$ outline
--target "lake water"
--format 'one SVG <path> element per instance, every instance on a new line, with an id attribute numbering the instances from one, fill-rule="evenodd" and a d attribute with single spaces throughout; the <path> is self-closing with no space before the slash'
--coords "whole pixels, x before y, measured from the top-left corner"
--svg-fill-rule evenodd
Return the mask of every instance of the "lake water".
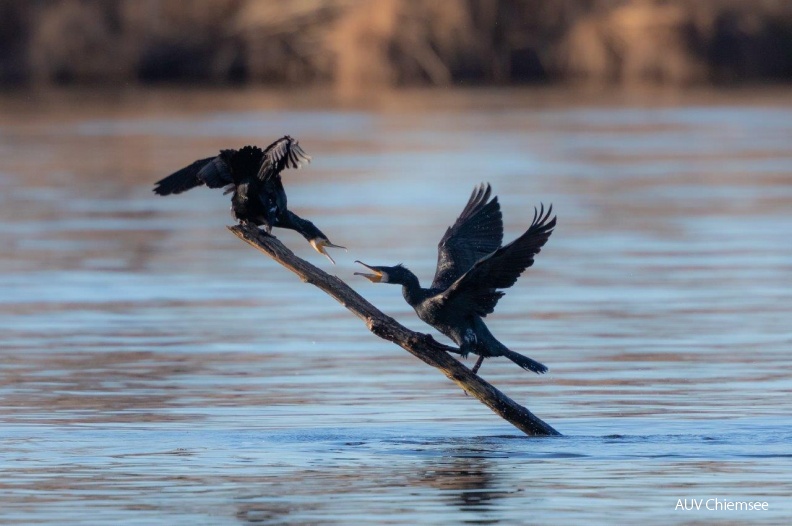
<path id="1" fill-rule="evenodd" d="M 160 91 L 86 92 L 7 94 L 0 98 L 0 518 L 2 524 L 421 524 L 744 523 L 789 524 L 792 511 L 792 91 L 619 95 L 541 90 L 388 93 L 353 103 L 314 93 Z M 221 148 L 267 143 L 286 133 L 296 136 L 314 160 L 306 169 L 284 174 L 290 205 L 350 252 L 336 251 L 334 267 L 293 232 L 277 233 L 298 255 L 343 278 L 373 303 L 414 330 L 429 331 L 402 300 L 399 287 L 375 285 L 353 275 L 355 258 L 374 264 L 405 263 L 427 284 L 434 273 L 436 242 L 460 212 L 475 184 L 488 180 L 501 198 L 507 241 L 524 231 L 538 202 L 552 203 L 560 221 L 546 248 L 487 320 L 492 331 L 508 346 L 548 365 L 550 373 L 538 377 L 503 359 L 486 360 L 480 374 L 563 433 L 563 437 L 527 438 L 432 369 L 395 346 L 377 338 L 339 304 L 232 236 L 228 197 L 202 188 L 164 199 L 151 193 L 152 182 Z M 768 502 L 767 511 L 676 510 L 680 498 Z"/>

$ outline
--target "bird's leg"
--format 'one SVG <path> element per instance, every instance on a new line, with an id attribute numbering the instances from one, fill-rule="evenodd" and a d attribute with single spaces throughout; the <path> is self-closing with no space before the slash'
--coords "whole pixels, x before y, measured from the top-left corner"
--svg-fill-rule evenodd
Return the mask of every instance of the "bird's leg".
<path id="1" fill-rule="evenodd" d="M 471 370 L 472 374 L 477 374 L 477 372 L 481 366 L 483 362 L 484 358 L 484 356 L 479 356 L 478 360 L 474 366 Z M 467 391 L 464 391 L 466 396 L 468 396 L 468 395 Z"/>
<path id="2" fill-rule="evenodd" d="M 471 372 L 476 375 L 483 362 L 484 358 L 484 356 L 479 356 L 479 357 L 476 363 L 472 369 Z"/>
<path id="3" fill-rule="evenodd" d="M 280 219 L 279 215 L 279 211 L 277 207 L 272 207 L 268 212 L 267 217 L 263 224 L 268 234 L 271 234 L 272 228 L 275 226 L 281 226 L 282 221 Z"/>

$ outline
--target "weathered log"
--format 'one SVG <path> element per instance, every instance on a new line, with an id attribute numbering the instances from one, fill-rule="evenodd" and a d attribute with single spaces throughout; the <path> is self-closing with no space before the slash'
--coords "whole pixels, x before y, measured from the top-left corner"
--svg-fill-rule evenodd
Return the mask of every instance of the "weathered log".
<path id="1" fill-rule="evenodd" d="M 459 353 L 458 349 L 441 344 L 428 335 L 411 331 L 379 310 L 347 285 L 343 280 L 327 273 L 297 256 L 276 238 L 253 226 L 236 225 L 228 229 L 236 235 L 299 276 L 302 281 L 316 286 L 335 299 L 364 322 L 372 333 L 400 346 L 424 362 L 438 369 L 470 395 L 476 398 L 496 413 L 529 436 L 556 436 L 560 433 L 477 375 L 448 353 Z"/>

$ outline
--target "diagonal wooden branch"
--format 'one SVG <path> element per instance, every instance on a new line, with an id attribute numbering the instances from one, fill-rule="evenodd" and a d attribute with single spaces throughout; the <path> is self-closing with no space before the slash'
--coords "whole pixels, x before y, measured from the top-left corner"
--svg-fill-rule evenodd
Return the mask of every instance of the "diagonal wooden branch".
<path id="1" fill-rule="evenodd" d="M 319 288 L 339 302 L 350 311 L 364 321 L 371 332 L 380 337 L 397 344 L 424 362 L 439 369 L 449 378 L 469 394 L 485 404 L 493 411 L 529 436 L 558 436 L 559 432 L 475 374 L 463 364 L 448 354 L 448 352 L 459 353 L 458 349 L 437 343 L 431 336 L 411 331 L 373 306 L 338 277 L 330 275 L 295 255 L 276 238 L 252 226 L 236 225 L 228 229 L 238 237 L 267 255 L 299 276 L 302 280 Z"/>

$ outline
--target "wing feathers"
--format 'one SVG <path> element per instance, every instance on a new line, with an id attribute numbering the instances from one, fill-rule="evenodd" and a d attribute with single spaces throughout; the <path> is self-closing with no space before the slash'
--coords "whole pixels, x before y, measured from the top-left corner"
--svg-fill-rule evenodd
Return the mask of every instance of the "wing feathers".
<path id="1" fill-rule="evenodd" d="M 248 170 L 255 167 L 246 168 L 246 162 L 254 162 L 258 168 L 257 177 L 264 182 L 276 177 L 285 168 L 297 169 L 312 160 L 291 136 L 285 136 L 270 145 L 264 152 L 254 147 L 246 147 L 241 150 L 224 150 L 216 157 L 201 159 L 161 180 L 156 183 L 154 192 L 160 195 L 177 194 L 203 184 L 211 188 L 221 188 L 234 183 L 234 174 L 238 177 L 247 177 Z M 257 156 L 261 156 L 260 162 Z"/>
<path id="2" fill-rule="evenodd" d="M 288 168 L 298 169 L 304 164 L 310 162 L 311 157 L 304 152 L 297 141 L 291 137 L 287 135 L 276 141 L 265 149 L 263 160 L 257 175 L 260 180 L 265 181 L 280 174 L 283 169 Z"/>
<path id="3" fill-rule="evenodd" d="M 512 287 L 524 270 L 533 265 L 535 257 L 548 240 L 556 224 L 556 217 L 551 218 L 552 206 L 545 211 L 543 204 L 539 210 L 535 209 L 534 219 L 529 229 L 514 241 L 498 249 L 476 262 L 473 267 L 453 283 L 443 295 L 447 301 L 458 302 L 459 308 L 469 310 L 483 316 L 492 312 L 503 293 L 496 290 Z"/>
<path id="4" fill-rule="evenodd" d="M 196 176 L 209 162 L 216 158 L 212 157 L 195 161 L 190 165 L 179 170 L 157 182 L 153 191 L 160 195 L 178 194 L 200 185 L 204 182 Z"/>
<path id="5" fill-rule="evenodd" d="M 479 261 L 474 267 L 473 277 L 478 278 L 490 288 L 507 288 L 512 286 L 524 270 L 531 266 L 534 262 L 534 256 L 538 254 L 549 238 L 556 223 L 556 217 L 549 221 L 549 217 L 552 212 L 552 205 L 545 214 L 543 204 L 540 210 L 535 209 L 535 215 L 531 227 L 520 237 Z"/>
<path id="6" fill-rule="evenodd" d="M 476 261 L 497 249 L 502 241 L 503 230 L 500 206 L 496 196 L 490 202 L 491 190 L 490 184 L 482 184 L 475 188 L 462 212 L 453 225 L 449 227 L 438 245 L 438 257 L 437 270 L 431 288 L 444 289 L 451 285 L 458 277 L 471 268 Z"/>
<path id="7" fill-rule="evenodd" d="M 197 178 L 206 185 L 211 188 L 221 188 L 234 182 L 228 164 L 219 156 L 213 159 L 202 168 L 197 174 Z"/>

